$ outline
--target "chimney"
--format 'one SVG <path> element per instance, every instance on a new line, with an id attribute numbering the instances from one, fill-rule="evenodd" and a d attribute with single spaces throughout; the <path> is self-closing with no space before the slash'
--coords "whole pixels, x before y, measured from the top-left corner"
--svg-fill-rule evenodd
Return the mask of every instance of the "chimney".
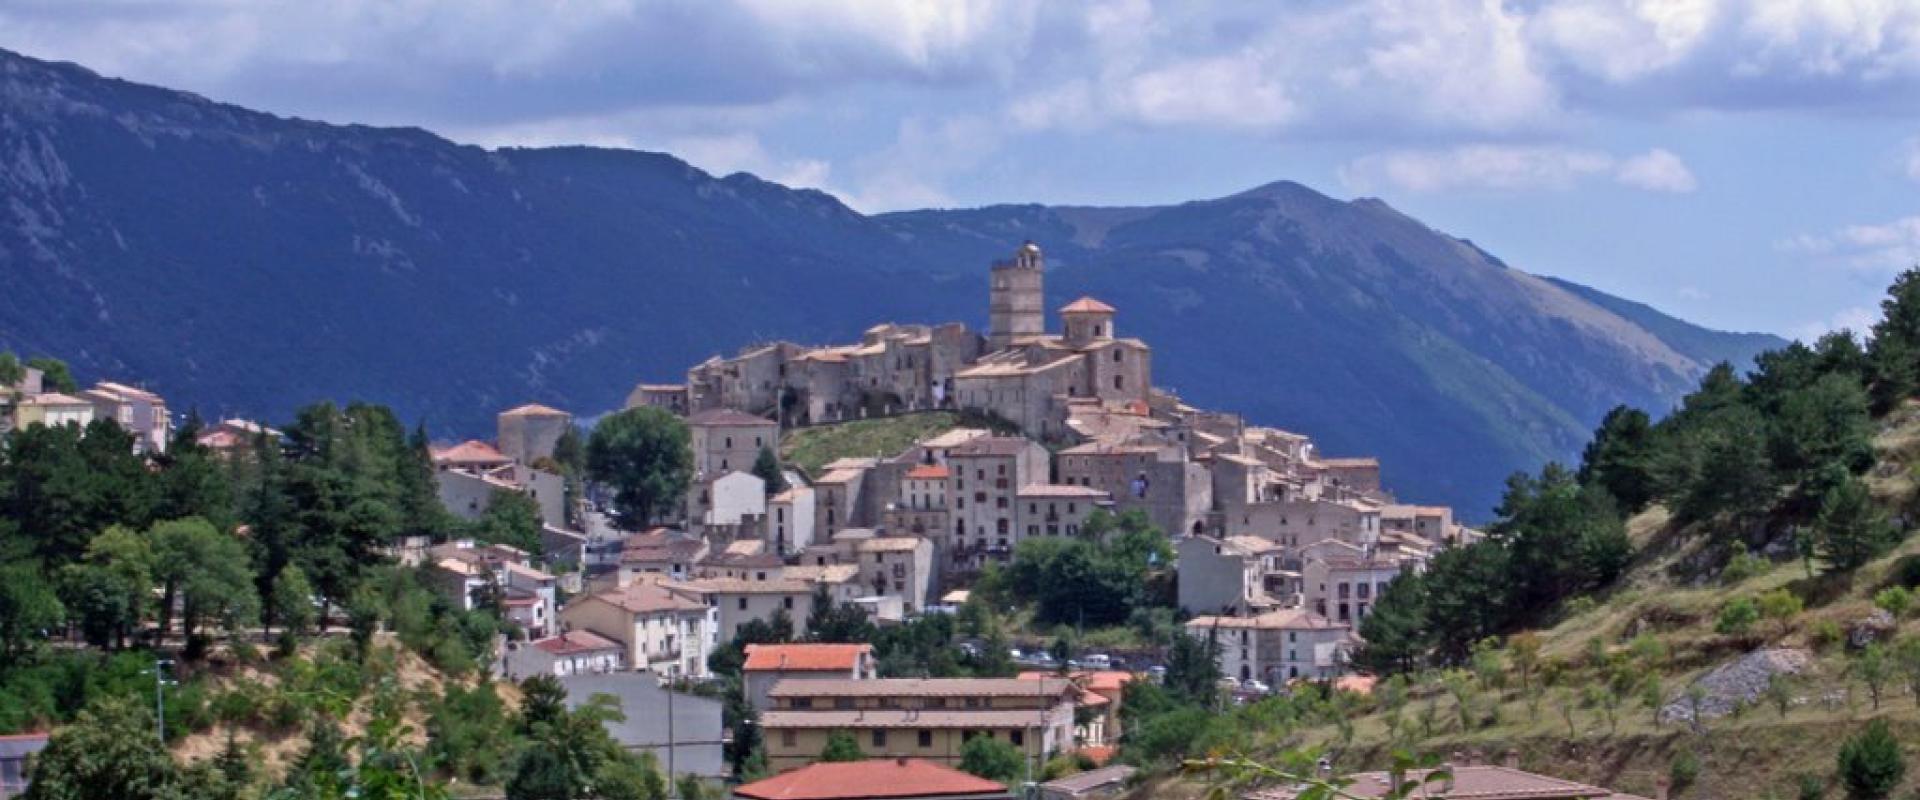
<path id="1" fill-rule="evenodd" d="M 1661 775 L 1656 778 L 1655 789 L 1655 800 L 1668 800 L 1671 784 L 1671 778 L 1666 775 Z"/>
<path id="2" fill-rule="evenodd" d="M 1520 769 L 1520 753 L 1517 748 L 1509 748 L 1503 755 L 1502 763 L 1505 768 L 1516 770 Z"/>

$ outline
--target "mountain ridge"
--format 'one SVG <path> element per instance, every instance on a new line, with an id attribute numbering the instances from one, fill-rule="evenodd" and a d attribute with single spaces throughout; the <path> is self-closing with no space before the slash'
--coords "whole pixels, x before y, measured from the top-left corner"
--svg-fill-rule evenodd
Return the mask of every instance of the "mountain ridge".
<path id="1" fill-rule="evenodd" d="M 1120 308 L 1119 327 L 1156 347 L 1156 379 L 1197 403 L 1314 435 L 1329 453 L 1380 455 L 1389 484 L 1411 499 L 1453 503 L 1471 518 L 1487 509 L 1505 473 L 1576 453 L 1592 424 L 1615 402 L 1665 410 L 1715 354 L 1746 355 L 1780 341 L 1707 331 L 1619 298 L 1528 273 L 1370 197 L 1342 202 L 1293 181 L 1274 181 L 1228 196 L 1160 206 L 1102 207 L 1029 204 L 862 215 L 824 191 L 791 189 L 746 173 L 715 177 L 669 154 L 587 147 L 481 149 L 413 128 L 379 128 L 286 118 L 0 51 L 0 257 L 16 289 L 0 297 L 0 347 L 66 357 L 84 374 L 146 380 L 182 407 L 276 418 L 315 398 L 379 399 L 444 436 L 484 433 L 493 411 L 531 398 L 591 414 L 617 405 L 635 381 L 672 379 L 698 360 L 760 340 L 846 341 L 880 320 L 985 322 L 986 264 L 1032 238 L 1049 250 L 1049 306 L 1091 293 Z"/>

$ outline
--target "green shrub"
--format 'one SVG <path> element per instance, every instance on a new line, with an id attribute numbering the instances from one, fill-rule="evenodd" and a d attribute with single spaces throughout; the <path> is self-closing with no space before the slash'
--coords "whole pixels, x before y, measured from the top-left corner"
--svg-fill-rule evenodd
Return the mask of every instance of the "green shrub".
<path id="1" fill-rule="evenodd" d="M 1739 545 L 1721 574 L 1721 582 L 1729 585 L 1739 583 L 1766 573 L 1771 569 L 1771 564 L 1766 558 L 1752 553 L 1743 545 Z"/>
<path id="2" fill-rule="evenodd" d="M 1808 638 L 1815 648 L 1825 650 L 1837 645 L 1845 639 L 1844 631 L 1838 622 L 1831 620 L 1820 620 L 1812 626 Z"/>
<path id="3" fill-rule="evenodd" d="M 1893 586 L 1882 590 L 1874 596 L 1874 602 L 1877 607 L 1888 612 L 1897 619 L 1905 616 L 1912 607 L 1914 599 L 1913 592 L 1902 586 Z"/>
<path id="4" fill-rule="evenodd" d="M 1742 597 L 1728 602 L 1720 611 L 1715 624 L 1715 631 L 1723 635 L 1742 637 L 1746 636 L 1761 616 L 1760 609 L 1752 598 Z"/>
<path id="5" fill-rule="evenodd" d="M 1677 752 L 1669 764 L 1669 778 L 1671 782 L 1672 791 L 1676 793 L 1683 791 L 1697 781 L 1701 768 L 1698 758 L 1690 747 Z"/>

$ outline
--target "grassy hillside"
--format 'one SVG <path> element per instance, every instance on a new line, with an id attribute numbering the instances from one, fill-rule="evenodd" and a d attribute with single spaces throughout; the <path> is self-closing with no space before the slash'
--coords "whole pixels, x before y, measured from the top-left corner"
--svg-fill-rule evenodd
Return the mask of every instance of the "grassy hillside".
<path id="1" fill-rule="evenodd" d="M 782 443 L 782 456 L 785 463 L 817 476 L 824 465 L 840 458 L 886 456 L 896 455 L 920 439 L 937 435 L 961 426 L 959 414 L 947 412 L 930 412 L 815 426 L 788 431 Z"/>
<path id="2" fill-rule="evenodd" d="M 1538 646 L 1538 665 L 1523 679 L 1513 642 L 1448 680 L 1435 674 L 1415 679 L 1396 715 L 1387 690 L 1367 699 L 1347 698 L 1344 722 L 1327 715 L 1301 725 L 1260 725 L 1261 711 L 1244 707 L 1232 713 L 1241 739 L 1231 747 L 1263 760 L 1298 747 L 1324 748 L 1346 770 L 1382 769 L 1397 747 L 1442 757 L 1494 761 L 1516 750 L 1522 767 L 1652 797 L 1660 778 L 1686 772 L 1685 762 L 1697 763 L 1697 775 L 1672 793 L 1676 798 L 1800 797 L 1802 775 L 1825 783 L 1824 798 L 1845 796 L 1831 781 L 1840 744 L 1874 718 L 1885 719 L 1907 747 L 1908 777 L 1895 798 L 1920 790 L 1920 671 L 1890 656 L 1879 706 L 1875 709 L 1859 650 L 1849 646 L 1844 633 L 1876 611 L 1875 595 L 1908 579 L 1905 567 L 1920 562 L 1920 537 L 1909 537 L 1897 548 L 1849 574 L 1813 575 L 1793 552 L 1748 560 L 1745 572 L 1709 565 L 1713 536 L 1691 527 L 1675 526 L 1667 509 L 1655 506 L 1628 521 L 1638 556 L 1624 579 L 1594 602 L 1572 602 L 1557 621 L 1528 635 Z M 1762 648 L 1790 648 L 1810 654 L 1809 665 L 1784 693 L 1785 712 L 1766 694 L 1739 711 L 1709 719 L 1697 730 L 1682 718 L 1657 721 L 1649 699 L 1685 705 L 1689 686 L 1715 668 Z M 1874 438 L 1876 465 L 1867 475 L 1877 501 L 1891 511 L 1911 507 L 1915 499 L 1914 465 L 1920 464 L 1920 408 L 1909 405 L 1882 422 Z M 1716 624 L 1728 604 L 1782 590 L 1804 601 L 1805 609 L 1779 620 L 1761 619 L 1745 634 L 1723 633 Z M 1920 634 L 1920 613 L 1910 611 L 1878 639 L 1884 645 Z M 1154 797 L 1198 794 L 1199 779 L 1163 780 L 1153 786 Z M 1607 697 L 1605 686 L 1628 675 L 1637 687 Z M 1658 693 L 1643 689 L 1645 675 L 1658 675 Z"/>

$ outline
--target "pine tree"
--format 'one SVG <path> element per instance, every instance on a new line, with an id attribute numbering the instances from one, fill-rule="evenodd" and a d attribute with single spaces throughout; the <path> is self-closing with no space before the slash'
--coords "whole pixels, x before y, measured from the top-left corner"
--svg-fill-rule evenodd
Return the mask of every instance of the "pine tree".
<path id="1" fill-rule="evenodd" d="M 1905 773 L 1905 765 L 1899 741 L 1893 736 L 1884 720 L 1876 719 L 1870 722 L 1865 730 L 1844 743 L 1838 755 L 1838 773 L 1850 800 L 1885 800 L 1899 784 Z"/>
<path id="2" fill-rule="evenodd" d="M 771 496 L 785 490 L 787 483 L 776 455 L 770 447 L 762 446 L 750 472 L 764 481 L 766 495 Z"/>
<path id="3" fill-rule="evenodd" d="M 1872 379 L 1871 390 L 1876 412 L 1885 413 L 1920 390 L 1920 268 L 1904 271 L 1889 288 L 1887 298 L 1882 301 L 1883 318 L 1873 326 L 1873 336 L 1867 355 Z"/>
<path id="4" fill-rule="evenodd" d="M 1863 565 L 1896 544 L 1898 533 L 1874 503 L 1868 488 L 1863 482 L 1850 476 L 1829 490 L 1824 497 L 1814 523 L 1816 553 L 1830 571 L 1850 571 Z"/>

